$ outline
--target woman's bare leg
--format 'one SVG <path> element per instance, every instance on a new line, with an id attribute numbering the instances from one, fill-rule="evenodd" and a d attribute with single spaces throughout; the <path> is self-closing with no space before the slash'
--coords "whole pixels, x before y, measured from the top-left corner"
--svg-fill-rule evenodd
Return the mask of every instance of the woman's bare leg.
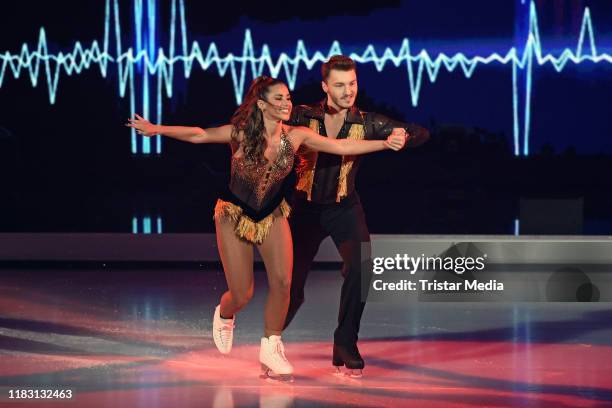
<path id="1" fill-rule="evenodd" d="M 222 295 L 220 303 L 220 313 L 222 318 L 231 318 L 250 301 L 253 295 L 254 286 L 253 273 L 253 245 L 238 238 L 234 231 L 234 225 L 231 221 L 221 218 L 215 220 L 217 243 L 227 283 L 229 290 Z"/>
<path id="2" fill-rule="evenodd" d="M 292 240 L 290 229 L 286 218 L 279 216 L 275 218 L 268 235 L 264 241 L 258 248 L 264 262 L 267 272 L 269 287 L 269 291 L 265 306 L 265 312 L 264 316 L 265 324 L 264 333 L 266 337 L 273 335 L 280 335 L 283 329 L 290 298 L 291 276 L 293 263 Z"/>

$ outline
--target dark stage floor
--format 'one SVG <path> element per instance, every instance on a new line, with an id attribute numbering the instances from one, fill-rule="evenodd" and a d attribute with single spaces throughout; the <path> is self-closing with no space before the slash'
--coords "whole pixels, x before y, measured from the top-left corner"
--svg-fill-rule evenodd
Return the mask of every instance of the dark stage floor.
<path id="1" fill-rule="evenodd" d="M 284 337 L 288 357 L 295 367 L 295 380 L 291 385 L 260 380 L 257 356 L 262 328 L 263 301 L 266 293 L 265 275 L 259 270 L 255 298 L 238 317 L 233 352 L 225 358 L 215 348 L 210 335 L 212 312 L 225 285 L 221 271 L 203 267 L 199 270 L 84 270 L 78 269 L 0 270 L 0 405 L 29 406 L 37 401 L 9 400 L 9 389 L 72 389 L 75 397 L 70 401 L 47 401 L 41 406 L 133 407 L 137 406 L 262 407 L 352 406 L 375 407 L 612 407 L 612 308 L 611 304 L 548 303 L 418 303 L 415 307 L 402 309 L 386 303 L 369 303 L 364 316 L 360 344 L 367 365 L 363 379 L 334 376 L 331 364 L 331 343 L 341 281 L 339 272 L 332 270 L 313 271 L 308 285 L 306 303 Z"/>

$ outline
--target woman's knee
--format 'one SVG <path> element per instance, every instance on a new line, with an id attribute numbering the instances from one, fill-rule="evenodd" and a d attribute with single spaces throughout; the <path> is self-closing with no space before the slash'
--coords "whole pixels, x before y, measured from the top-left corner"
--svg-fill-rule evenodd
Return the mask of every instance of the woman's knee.
<path id="1" fill-rule="evenodd" d="M 235 306 L 239 308 L 246 306 L 253 296 L 253 289 L 252 287 L 246 290 L 235 290 L 231 292 L 232 294 L 232 299 Z"/>
<path id="2" fill-rule="evenodd" d="M 274 291 L 275 293 L 280 294 L 284 296 L 289 297 L 291 289 L 291 276 L 284 276 L 273 279 L 270 283 L 270 291 Z"/>

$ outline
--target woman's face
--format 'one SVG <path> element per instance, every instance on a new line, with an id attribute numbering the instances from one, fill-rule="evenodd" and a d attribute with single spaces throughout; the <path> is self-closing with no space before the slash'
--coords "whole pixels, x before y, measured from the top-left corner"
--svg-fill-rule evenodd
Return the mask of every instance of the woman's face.
<path id="1" fill-rule="evenodd" d="M 277 120 L 285 121 L 289 120 L 292 108 L 292 103 L 290 94 L 288 88 L 283 84 L 276 84 L 268 88 L 268 92 L 265 96 L 266 100 L 261 100 L 264 102 L 259 104 L 265 118 L 270 120 L 279 121 Z"/>

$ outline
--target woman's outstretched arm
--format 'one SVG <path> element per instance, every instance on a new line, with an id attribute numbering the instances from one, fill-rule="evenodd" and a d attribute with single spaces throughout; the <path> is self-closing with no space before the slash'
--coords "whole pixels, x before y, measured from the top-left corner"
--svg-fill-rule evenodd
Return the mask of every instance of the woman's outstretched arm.
<path id="1" fill-rule="evenodd" d="M 298 144 L 302 144 L 311 150 L 340 155 L 359 155 L 389 149 L 396 151 L 400 150 L 404 145 L 406 141 L 406 132 L 402 129 L 395 130 L 384 140 L 364 140 L 342 139 L 336 139 L 322 136 L 308 128 L 304 127 L 294 127 L 292 133 L 296 135 Z"/>
<path id="2" fill-rule="evenodd" d="M 229 143 L 231 140 L 232 125 L 225 125 L 214 128 L 203 129 L 199 127 L 175 126 L 169 126 L 153 124 L 136 113 L 133 118 L 128 119 L 126 126 L 134 128 L 138 133 L 148 137 L 157 135 L 161 135 L 191 143 Z"/>

